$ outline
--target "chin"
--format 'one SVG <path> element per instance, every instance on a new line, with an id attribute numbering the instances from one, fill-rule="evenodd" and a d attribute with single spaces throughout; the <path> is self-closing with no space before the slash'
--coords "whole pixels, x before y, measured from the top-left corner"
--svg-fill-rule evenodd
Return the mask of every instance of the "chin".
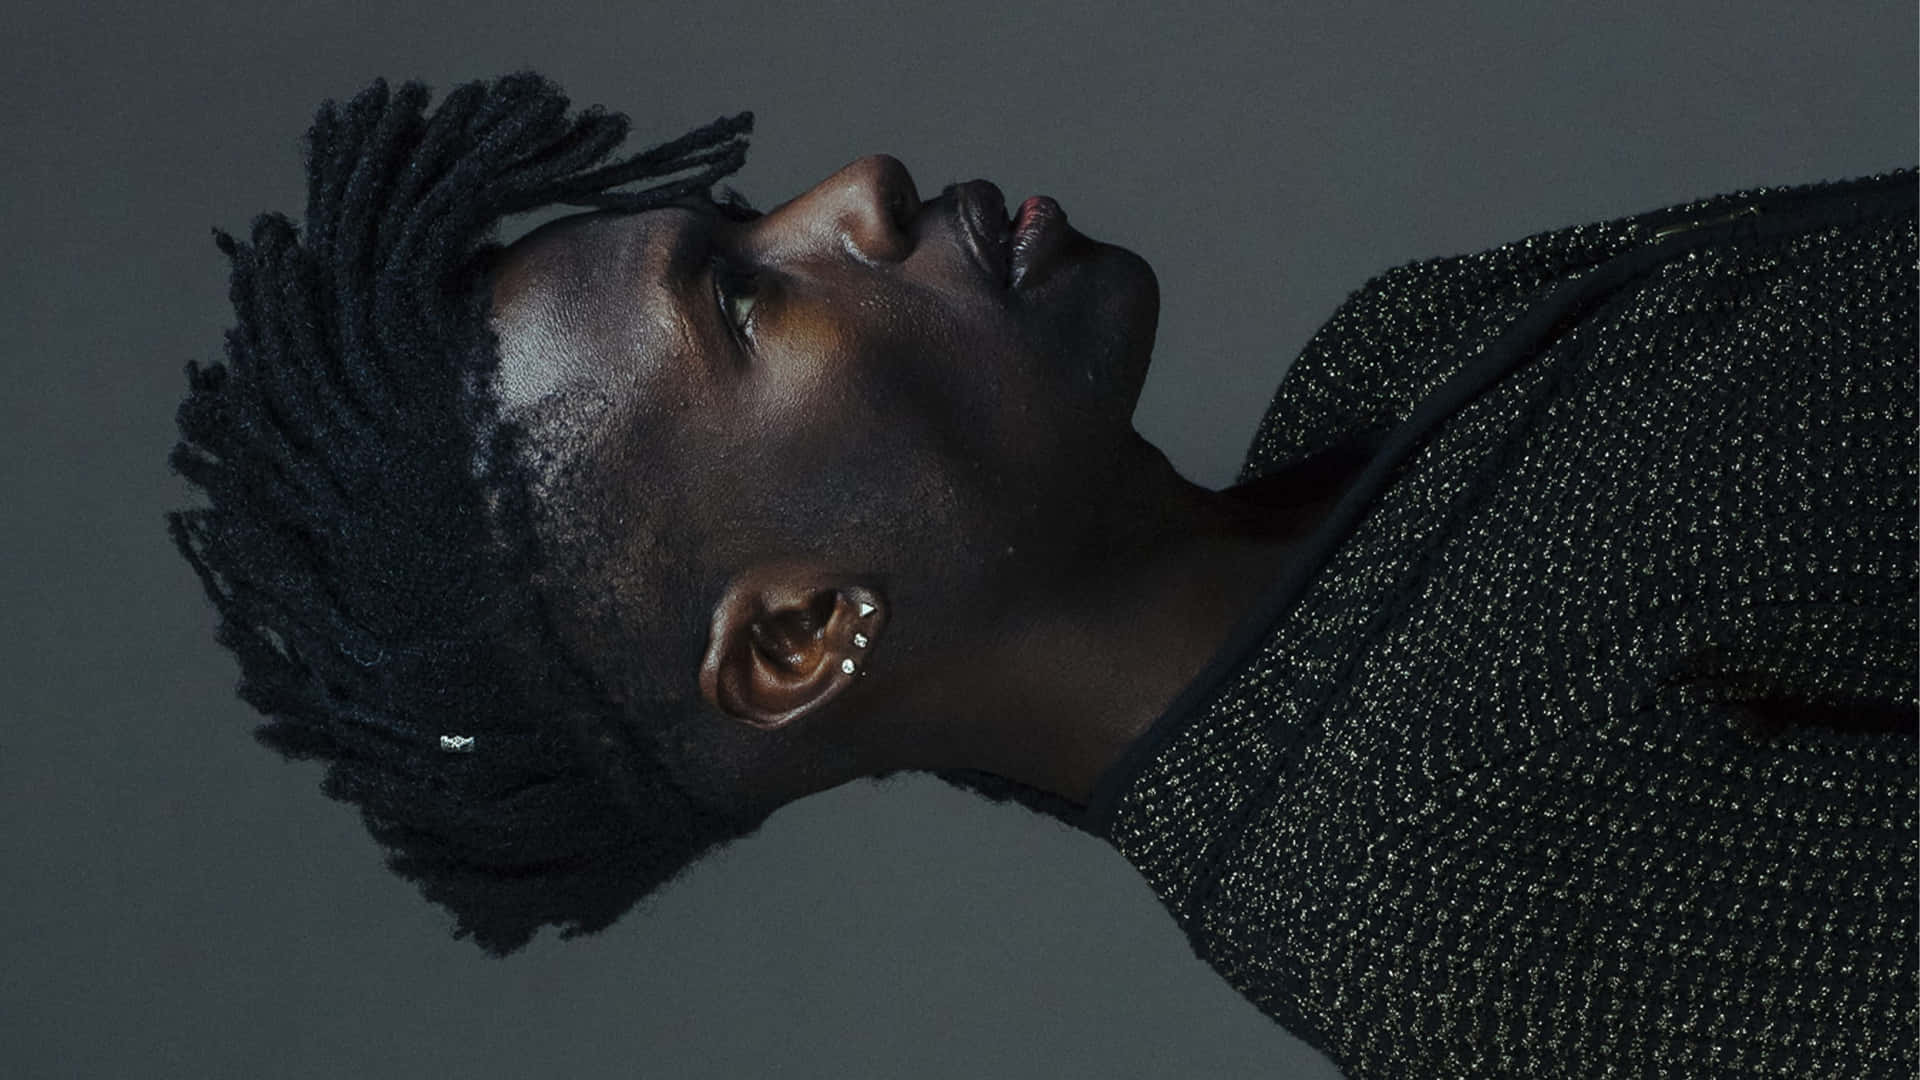
<path id="1" fill-rule="evenodd" d="M 1086 240 L 1083 258 L 1069 268 L 1074 272 L 1060 275 L 1072 295 L 1060 298 L 1080 309 L 1076 321 L 1082 334 L 1077 375 L 1085 388 L 1106 403 L 1129 425 L 1150 366 L 1157 332 L 1160 298 L 1158 280 L 1149 263 L 1137 253 L 1119 246 Z"/>

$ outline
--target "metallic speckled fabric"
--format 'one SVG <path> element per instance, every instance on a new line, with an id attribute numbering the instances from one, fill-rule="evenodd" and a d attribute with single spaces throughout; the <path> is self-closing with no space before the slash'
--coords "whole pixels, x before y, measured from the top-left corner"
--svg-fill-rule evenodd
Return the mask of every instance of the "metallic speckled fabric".
<path id="1" fill-rule="evenodd" d="M 1859 180 L 1735 193 L 1388 270 L 1349 297 L 1289 370 L 1253 442 L 1242 480 L 1290 465 L 1360 428 L 1402 429 L 1449 381 L 1505 349 L 1518 360 L 1419 433 L 1274 619 L 1196 683 L 1102 779 L 1082 827 L 1106 837 L 1144 875 L 1207 962 L 1253 1003 L 1355 1077 L 1913 1077 L 1917 1072 L 1916 874 L 1920 874 L 1920 619 L 1920 456 L 1916 450 L 1916 183 L 1913 169 Z M 1859 716 L 1906 721 L 1907 731 L 1849 728 Z"/>

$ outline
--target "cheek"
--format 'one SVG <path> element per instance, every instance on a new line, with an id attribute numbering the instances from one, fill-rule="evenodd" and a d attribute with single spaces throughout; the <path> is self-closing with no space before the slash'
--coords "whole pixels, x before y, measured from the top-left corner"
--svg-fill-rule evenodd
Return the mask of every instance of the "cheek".
<path id="1" fill-rule="evenodd" d="M 748 412 L 766 418 L 772 426 L 783 429 L 798 425 L 819 412 L 843 413 L 850 391 L 862 378 L 860 358 L 862 335 L 846 320 L 814 310 L 784 313 L 778 321 L 762 329 L 758 348 L 745 378 Z"/>
<path id="2" fill-rule="evenodd" d="M 1019 454 L 1029 417 L 1046 411 L 1044 383 L 1035 377 L 1042 369 L 1008 313 L 979 296 L 941 297 L 941 303 L 925 305 L 885 346 L 871 372 L 876 391 L 900 411 L 922 418 L 932 439 L 952 458 L 983 467 Z"/>
<path id="3" fill-rule="evenodd" d="M 1032 353 L 1009 314 L 985 296 L 925 292 L 853 295 L 835 312 L 783 310 L 766 334 L 770 343 L 743 384 L 748 398 L 740 415 L 753 418 L 758 439 L 782 449 L 777 464 L 799 483 L 802 471 L 869 476 L 874 455 L 915 462 L 920 478 L 916 498 L 937 493 L 942 501 L 991 501 L 998 491 L 1027 498 L 1040 473 L 1052 473 L 1072 434 L 1060 420 L 1068 412 L 1055 381 L 1047 378 L 1047 358 Z"/>

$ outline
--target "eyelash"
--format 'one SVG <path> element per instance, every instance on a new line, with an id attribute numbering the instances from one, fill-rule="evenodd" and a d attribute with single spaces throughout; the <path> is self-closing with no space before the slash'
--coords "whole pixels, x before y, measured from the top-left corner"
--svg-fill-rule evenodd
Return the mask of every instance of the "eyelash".
<path id="1" fill-rule="evenodd" d="M 749 288 L 755 281 L 754 275 L 745 271 L 718 250 L 711 250 L 708 259 L 708 270 L 714 284 L 715 299 L 722 321 L 737 335 L 744 335 L 752 320 L 751 309 L 747 317 L 736 322 L 729 309 L 729 301 L 755 295 Z M 754 208 L 736 191 L 728 188 L 725 201 L 715 200 L 709 191 L 701 189 L 675 201 L 679 205 L 734 221 L 749 221 L 764 215 Z"/>
<path id="2" fill-rule="evenodd" d="M 710 253 L 708 262 L 710 275 L 713 281 L 715 296 L 722 320 L 737 333 L 744 334 L 753 321 L 751 308 L 745 317 L 736 322 L 730 309 L 730 300 L 750 298 L 755 295 L 751 288 L 755 280 L 753 275 L 741 271 L 737 265 L 724 255 L 716 251 Z"/>

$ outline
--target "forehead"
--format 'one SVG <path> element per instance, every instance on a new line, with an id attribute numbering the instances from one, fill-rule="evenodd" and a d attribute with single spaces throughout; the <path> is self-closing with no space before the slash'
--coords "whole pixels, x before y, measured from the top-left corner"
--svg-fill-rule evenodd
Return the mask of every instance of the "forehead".
<path id="1" fill-rule="evenodd" d="M 656 210 L 635 213 L 602 211 L 573 215 L 543 224 L 512 243 L 496 257 L 492 289 L 492 324 L 500 340 L 500 365 L 495 381 L 503 412 L 514 412 L 576 396 L 598 398 L 611 407 L 632 398 L 635 378 L 661 369 L 670 358 L 693 348 L 692 338 L 673 301 L 666 276 L 671 244 L 692 213 L 685 211 Z"/>

